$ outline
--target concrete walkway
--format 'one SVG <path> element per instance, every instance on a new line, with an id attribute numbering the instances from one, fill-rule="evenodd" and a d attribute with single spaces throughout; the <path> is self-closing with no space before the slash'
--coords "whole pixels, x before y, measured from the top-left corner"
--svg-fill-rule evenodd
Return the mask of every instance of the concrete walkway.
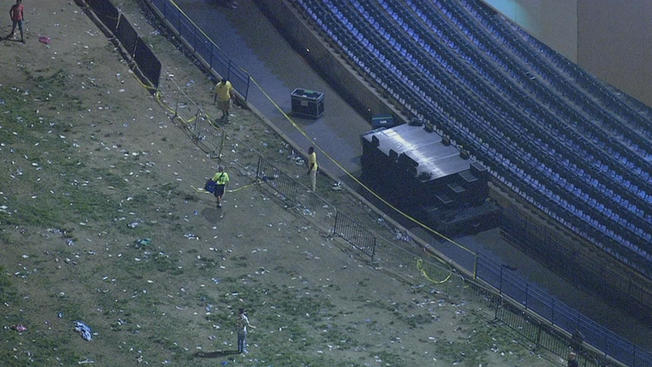
<path id="1" fill-rule="evenodd" d="M 320 118 L 315 120 L 295 118 L 295 120 L 308 134 L 317 143 L 347 170 L 354 173 L 359 173 L 361 152 L 360 135 L 371 129 L 370 124 L 333 90 L 288 43 L 252 1 L 239 1 L 239 6 L 235 9 L 218 5 L 219 1 L 193 0 L 178 0 L 177 2 L 184 12 L 196 22 L 213 40 L 222 49 L 257 81 L 268 95 L 288 114 L 291 110 L 290 92 L 296 88 L 304 88 L 324 92 L 325 114 Z M 311 143 L 292 126 L 278 110 L 253 84 L 249 89 L 248 100 L 288 137 L 307 150 Z M 321 166 L 338 177 L 343 178 L 345 173 L 322 156 L 319 160 Z"/>
<path id="2" fill-rule="evenodd" d="M 207 0 L 175 0 L 182 10 L 210 36 L 216 44 L 253 77 L 273 100 L 287 113 L 291 110 L 290 92 L 296 88 L 305 88 L 325 92 L 325 114 L 317 120 L 294 119 L 315 141 L 347 170 L 359 177 L 361 149 L 360 135 L 371 129 L 371 125 L 331 88 L 290 45 L 252 1 L 239 1 L 236 9 L 217 5 L 225 1 Z M 503 239 L 497 229 L 454 239 L 469 248 L 483 253 L 498 262 L 512 266 L 526 280 L 537 284 L 589 317 L 644 348 L 652 348 L 652 330 L 648 325 L 640 325 L 640 329 L 626 326 L 638 324 L 634 318 L 610 307 L 588 293 L 578 289 L 553 274 Z M 289 138 L 306 149 L 312 144 L 293 127 L 269 100 L 256 87 L 250 86 L 248 100 L 252 104 Z M 347 183 L 344 173 L 332 163 L 321 157 L 320 165 Z M 440 242 L 425 233 L 420 233 L 427 242 L 434 243 Z M 463 258 L 450 253 L 452 257 Z"/>

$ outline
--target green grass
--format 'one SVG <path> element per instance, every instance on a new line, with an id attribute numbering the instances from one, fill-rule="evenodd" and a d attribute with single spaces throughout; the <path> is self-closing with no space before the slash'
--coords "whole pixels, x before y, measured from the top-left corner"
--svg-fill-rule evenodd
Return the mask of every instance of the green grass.
<path id="1" fill-rule="evenodd" d="M 5 272 L 5 269 L 0 265 L 0 304 L 9 303 L 14 303 L 17 298 L 17 293 L 15 288 L 13 287 L 9 277 Z"/>
<path id="2" fill-rule="evenodd" d="M 234 321 L 239 305 L 246 306 L 252 323 L 259 328 L 249 335 L 249 344 L 257 344 L 249 356 L 228 356 L 229 365 L 339 367 L 365 367 L 378 356 L 385 366 L 403 366 L 415 352 L 409 347 L 404 355 L 387 331 L 418 332 L 433 325 L 431 314 L 408 301 L 375 298 L 376 276 L 352 277 L 351 284 L 316 286 L 311 271 L 290 264 L 269 264 L 271 276 L 264 276 L 257 256 L 235 243 L 232 251 L 227 248 L 209 252 L 204 241 L 168 238 L 197 230 L 198 224 L 184 221 L 182 210 L 205 199 L 189 192 L 187 185 L 148 172 L 145 155 L 124 155 L 122 145 L 108 150 L 99 144 L 106 138 L 130 138 L 104 127 L 73 125 L 74 121 L 63 121 L 48 116 L 65 107 L 74 114 L 88 101 L 74 95 L 80 78 L 60 70 L 44 69 L 26 73 L 28 82 L 35 85 L 28 94 L 0 86 L 0 95 L 8 112 L 0 111 L 1 169 L 15 176 L 0 175 L 3 202 L 8 212 L 0 212 L 0 241 L 9 244 L 24 244 L 29 257 L 22 266 L 5 265 L 22 276 L 9 275 L 0 267 L 0 310 L 7 301 L 12 310 L 1 315 L 4 325 L 31 321 L 29 332 L 21 335 L 10 329 L 0 330 L 0 365 L 36 365 L 74 365 L 88 356 L 104 365 L 107 360 L 122 365 L 134 365 L 140 350 L 151 366 L 167 359 L 174 365 L 219 365 L 222 359 L 197 359 L 195 346 L 202 346 L 204 351 L 232 349 Z M 437 344 L 421 340 L 414 345 L 427 344 L 448 360 L 483 361 L 482 350 L 494 339 L 507 343 L 509 338 L 492 330 L 473 318 L 455 341 Z M 87 321 L 100 336 L 89 344 L 81 342 L 68 323 L 76 319 Z M 274 141 L 262 149 L 271 156 L 288 155 L 288 145 Z M 63 312 L 65 325 L 53 331 L 42 325 L 44 317 L 56 320 L 56 311 Z M 240 164 L 255 164 L 254 152 L 242 150 L 237 155 Z M 189 143 L 161 137 L 161 147 Z M 415 298 L 431 297 L 425 288 L 412 290 Z M 46 245 L 32 252 L 39 240 L 39 234 L 48 238 Z M 64 229 L 64 234 L 50 235 L 46 228 Z M 360 291 L 343 294 L 342 288 L 353 285 Z M 137 245 L 137 239 L 152 238 L 151 244 Z M 233 126 L 245 135 L 250 127 Z M 115 106 L 104 118 L 110 123 Z M 14 247 L 11 252 L 19 260 L 20 250 Z M 126 225 L 133 221 L 140 221 L 135 229 Z M 19 227 L 26 228 L 30 236 L 19 233 Z M 80 59 L 84 65 L 94 60 L 89 57 Z M 366 330 L 380 335 L 366 338 Z M 65 245 L 65 239 L 73 239 L 74 245 Z M 297 169 L 292 162 L 285 162 L 290 169 Z M 77 138 L 83 147 L 74 146 Z M 85 152 L 94 152 L 90 160 Z M 297 234 L 287 233 L 288 240 Z"/>
<path id="3" fill-rule="evenodd" d="M 36 114 L 33 106 L 25 102 L 25 97 L 19 92 L 4 86 L 0 88 L 0 96 L 11 113 L 1 115 L 0 141 L 7 146 L 2 149 L 10 151 L 4 155 L 8 158 L 0 164 L 0 168 L 10 175 L 0 175 L 0 187 L 6 188 L 5 194 L 8 199 L 4 204 L 10 209 L 0 212 L 0 223 L 8 225 L 31 225 L 41 227 L 59 226 L 71 222 L 106 220 L 116 210 L 116 206 L 109 196 L 100 192 L 90 177 L 97 173 L 90 169 L 79 159 L 72 158 L 76 153 L 70 141 L 71 137 L 60 138 L 71 132 L 70 127 L 58 121 L 44 118 Z M 66 76 L 60 71 L 49 77 L 37 77 L 36 79 L 44 89 L 60 87 Z M 29 95 L 29 99 L 42 100 L 54 98 L 44 91 L 35 90 Z"/>

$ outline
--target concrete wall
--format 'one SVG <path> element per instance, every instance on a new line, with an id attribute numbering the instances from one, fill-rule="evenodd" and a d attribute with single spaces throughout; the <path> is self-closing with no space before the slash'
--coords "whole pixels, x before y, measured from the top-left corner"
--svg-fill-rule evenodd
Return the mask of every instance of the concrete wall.
<path id="1" fill-rule="evenodd" d="M 537 38 L 579 65 L 600 79 L 618 88 L 652 107 L 652 0 L 483 0 L 488 4 L 521 26 Z"/>
<path id="2" fill-rule="evenodd" d="M 535 37 L 559 52 L 574 62 L 577 60 L 577 31 L 578 27 L 577 0 L 483 0 L 488 4 L 522 27 Z"/>
<path id="3" fill-rule="evenodd" d="M 652 107 L 652 0 L 628 0 L 624 1 L 606 0 L 578 0 L 578 61 L 581 66 L 601 79 L 633 96 Z"/>
<path id="4" fill-rule="evenodd" d="M 393 109 L 388 100 L 376 92 L 373 87 L 357 76 L 351 65 L 347 64 L 330 46 L 322 41 L 318 36 L 285 1 L 271 0 L 260 0 L 255 3 L 263 9 L 268 17 L 274 22 L 293 45 L 321 74 L 327 80 L 338 88 L 355 107 L 363 112 L 377 111 L 384 112 Z M 521 216 L 548 228 L 548 240 L 565 244 L 568 248 L 577 253 L 579 259 L 590 257 L 605 263 L 615 273 L 620 276 L 617 280 L 628 279 L 644 279 L 636 281 L 642 284 L 646 279 L 640 278 L 636 272 L 600 251 L 596 251 L 595 246 L 574 235 L 564 228 L 537 213 L 537 209 L 525 202 L 520 202 L 520 198 L 510 193 L 497 182 L 493 182 L 490 186 L 490 197 L 504 210 L 513 211 L 517 216 Z M 618 304 L 634 309 L 633 305 L 638 305 L 638 299 L 630 297 L 626 294 L 618 296 Z M 614 283 L 608 283 L 606 279 L 602 284 L 608 284 L 616 290 Z M 644 289 L 652 289 L 652 284 L 646 283 Z M 400 115 L 400 111 L 393 111 L 395 115 Z M 547 0 L 541 0 L 542 5 Z M 310 48 L 310 52 L 305 51 Z"/>
<path id="5" fill-rule="evenodd" d="M 385 91 L 378 91 L 370 84 L 358 76 L 353 67 L 337 54 L 336 50 L 321 40 L 318 36 L 285 1 L 273 0 L 258 0 L 256 3 L 292 45 L 320 74 L 326 80 L 363 116 L 369 118 L 376 114 L 393 114 L 398 122 L 405 121 L 405 113 L 397 109 L 387 95 L 380 95 Z"/>

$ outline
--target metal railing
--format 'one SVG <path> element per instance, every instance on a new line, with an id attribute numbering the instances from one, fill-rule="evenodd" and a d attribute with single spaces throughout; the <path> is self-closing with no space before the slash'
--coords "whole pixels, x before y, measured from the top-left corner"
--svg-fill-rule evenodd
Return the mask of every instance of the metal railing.
<path id="1" fill-rule="evenodd" d="M 377 241 L 375 236 L 361 224 L 349 216 L 337 211 L 335 219 L 335 223 L 333 227 L 332 234 L 342 238 L 359 250 L 370 257 L 372 262 L 375 254 Z"/>
<path id="2" fill-rule="evenodd" d="M 619 362 L 634 367 L 652 366 L 652 357 L 649 352 L 644 351 L 568 306 L 534 284 L 527 282 L 504 266 L 476 253 L 443 242 L 430 245 L 471 272 L 473 276 L 467 280 L 495 307 L 495 317 L 535 344 L 563 358 L 567 355 L 569 345 L 574 345 L 580 356 L 581 366 L 620 366 Z M 312 217 L 311 221 L 332 235 L 340 237 L 372 259 L 376 253 L 377 238 L 361 223 L 341 212 L 286 173 L 260 156 L 256 174 L 258 179 L 274 191 L 291 207 L 298 210 L 304 215 Z M 173 27 L 197 56 L 202 58 L 215 71 L 230 78 L 236 89 L 246 98 L 249 87 L 250 76 L 234 65 L 228 57 L 170 0 L 149 0 L 168 21 L 168 27 Z M 596 348 L 600 349 L 601 353 L 574 341 L 570 336 L 579 332 L 584 336 L 584 340 Z M 477 283 L 478 278 L 496 289 L 490 291 Z M 560 332 L 558 328 L 565 330 L 567 334 Z"/>
<path id="3" fill-rule="evenodd" d="M 206 112 L 206 107 L 200 102 L 196 101 L 188 95 L 187 90 L 188 86 L 184 87 L 180 86 L 172 76 L 168 76 L 161 85 L 160 90 L 165 90 L 165 93 L 157 93 L 156 97 L 159 103 L 165 107 L 172 121 L 178 121 L 185 132 L 201 150 L 214 158 L 221 158 L 227 134 L 214 120 L 216 118 L 211 116 Z"/>
<path id="4" fill-rule="evenodd" d="M 546 227 L 533 222 L 524 216 L 515 215 L 507 211 L 503 217 L 502 226 L 505 231 L 518 240 L 529 244 L 527 250 L 534 253 L 544 259 L 578 285 L 587 286 L 599 292 L 604 296 L 616 301 L 627 309 L 635 309 L 644 314 L 652 315 L 652 292 L 633 276 L 627 276 L 611 269 L 610 263 L 606 261 L 600 261 L 586 257 L 579 258 L 572 247 L 566 246 L 555 238 Z"/>
<path id="5" fill-rule="evenodd" d="M 97 17 L 104 25 L 119 41 L 129 58 L 133 60 L 138 68 L 136 75 L 143 78 L 145 84 L 151 83 L 154 88 L 158 87 L 161 69 L 161 63 L 149 47 L 137 33 L 125 16 L 111 2 L 103 0 L 86 0 L 86 2 L 93 11 Z"/>
<path id="6" fill-rule="evenodd" d="M 581 340 L 600 350 L 602 353 L 586 352 L 585 355 L 592 355 L 591 360 L 601 361 L 600 363 L 607 364 L 607 356 L 628 365 L 637 367 L 652 366 L 652 358 L 650 354 L 582 314 L 577 310 L 569 306 L 535 284 L 523 280 L 520 276 L 507 266 L 494 262 L 483 256 L 478 256 L 477 277 L 497 289 L 501 298 L 505 296 L 511 298 L 518 307 L 519 313 L 532 312 L 540 317 L 550 327 L 556 326 L 564 330 L 571 335 L 580 336 Z M 538 337 L 527 333 L 520 323 L 511 323 L 510 319 L 502 319 L 498 311 L 496 316 L 534 342 L 538 344 Z M 567 352 L 569 342 L 561 343 L 554 343 L 550 342 L 541 346 L 555 353 L 563 349 Z M 536 325 L 545 326 L 542 321 L 538 321 Z"/>
<path id="7" fill-rule="evenodd" d="M 248 73 L 242 69 L 227 56 L 225 52 L 216 45 L 207 34 L 202 31 L 172 0 L 146 0 L 151 4 L 159 11 L 165 20 L 170 23 L 173 29 L 187 44 L 194 53 L 196 57 L 201 58 L 203 62 L 219 75 L 228 79 L 239 94 L 247 101 L 250 83 L 250 77 Z"/>
<path id="8" fill-rule="evenodd" d="M 297 208 L 304 215 L 310 216 L 313 222 L 318 223 L 320 227 L 331 235 L 339 237 L 369 257 L 373 260 L 376 248 L 376 237 L 360 223 L 342 212 L 286 173 L 260 156 L 257 168 L 257 178 L 280 195 L 281 199 L 287 202 L 293 207 Z"/>

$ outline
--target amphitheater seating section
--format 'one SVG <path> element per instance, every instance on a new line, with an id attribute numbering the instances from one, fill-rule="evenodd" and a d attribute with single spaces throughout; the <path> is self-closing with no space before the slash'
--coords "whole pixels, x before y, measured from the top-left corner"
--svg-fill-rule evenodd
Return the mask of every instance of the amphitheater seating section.
<path id="1" fill-rule="evenodd" d="M 627 264 L 650 276 L 652 267 L 652 111 L 645 105 L 601 82 L 538 41 L 477 0 L 326 0 L 320 1 L 290 0 L 331 45 L 368 81 L 405 111 L 432 124 L 488 167 L 492 176 L 562 225 Z"/>

